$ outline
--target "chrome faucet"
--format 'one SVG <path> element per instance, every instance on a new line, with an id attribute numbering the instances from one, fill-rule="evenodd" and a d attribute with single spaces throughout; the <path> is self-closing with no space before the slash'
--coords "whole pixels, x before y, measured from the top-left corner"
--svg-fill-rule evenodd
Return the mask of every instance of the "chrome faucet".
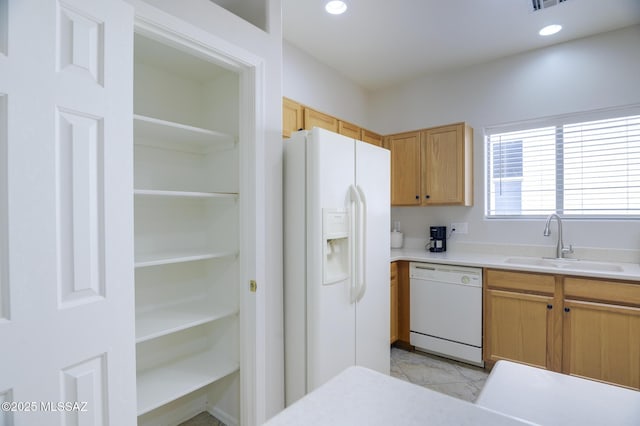
<path id="1" fill-rule="evenodd" d="M 550 223 L 553 218 L 557 219 L 558 227 L 558 235 L 556 249 L 556 258 L 559 259 L 564 258 L 565 254 L 573 253 L 572 245 L 569 246 L 569 248 L 564 247 L 562 232 L 562 223 L 561 219 L 558 215 L 554 213 L 549 215 L 546 221 L 543 236 L 550 236 Z"/>

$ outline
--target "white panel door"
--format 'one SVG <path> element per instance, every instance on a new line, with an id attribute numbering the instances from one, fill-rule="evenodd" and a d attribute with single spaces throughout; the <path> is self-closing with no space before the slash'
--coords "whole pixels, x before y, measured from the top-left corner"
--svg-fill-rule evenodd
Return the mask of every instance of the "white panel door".
<path id="1" fill-rule="evenodd" d="M 1 121 L 0 148 L 5 190 L 1 192 L 0 234 L 7 250 L 1 250 L 0 297 L 0 399 L 9 410 L 0 411 L 0 424 L 20 426 L 41 425 L 134 425 L 136 421 L 132 217 L 132 92 L 133 9 L 121 0 L 66 0 L 62 1 L 2 0 L 7 12 L 0 14 L 8 31 L 0 49 L 0 106 Z"/>
<path id="2" fill-rule="evenodd" d="M 356 145 L 356 186 L 361 190 L 366 206 L 364 249 L 364 273 L 365 289 L 356 306 L 356 364 L 389 374 L 390 369 L 389 335 L 390 331 L 390 172 L 390 154 L 388 150 L 358 141 Z"/>
<path id="3" fill-rule="evenodd" d="M 323 268 L 322 209 L 347 209 L 349 205 L 349 187 L 354 181 L 354 140 L 322 129 L 314 128 L 307 146 L 307 334 L 307 391 L 311 391 L 355 363 L 355 306 L 351 301 L 351 277 L 329 284 L 323 284 Z"/>

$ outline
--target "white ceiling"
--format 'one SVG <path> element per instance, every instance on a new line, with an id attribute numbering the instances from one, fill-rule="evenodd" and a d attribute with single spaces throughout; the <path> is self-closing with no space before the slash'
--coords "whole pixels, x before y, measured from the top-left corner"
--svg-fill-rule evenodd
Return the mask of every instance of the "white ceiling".
<path id="1" fill-rule="evenodd" d="M 286 40 L 317 59 L 335 69 L 364 88 L 374 90 L 389 86 L 421 75 L 470 65 L 640 23 L 640 0 L 570 0 L 544 10 L 532 12 L 532 0 L 345 0 L 349 7 L 345 14 L 337 16 L 330 15 L 324 11 L 325 0 L 282 0 L 283 33 Z M 550 37 L 540 37 L 537 30 L 550 23 L 562 24 L 564 30 Z"/>

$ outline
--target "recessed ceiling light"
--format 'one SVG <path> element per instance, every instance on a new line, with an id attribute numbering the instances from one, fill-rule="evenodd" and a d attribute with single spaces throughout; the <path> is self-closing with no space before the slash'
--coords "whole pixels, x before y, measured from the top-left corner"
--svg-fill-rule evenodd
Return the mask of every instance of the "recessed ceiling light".
<path id="1" fill-rule="evenodd" d="M 554 25 L 550 25 L 546 26 L 539 31 L 539 35 L 543 36 L 547 36 L 552 35 L 558 32 L 562 29 L 562 25 L 552 24 Z"/>
<path id="2" fill-rule="evenodd" d="M 334 0 L 326 3 L 325 8 L 328 13 L 336 15 L 344 13 L 347 9 L 347 4 L 343 1 Z"/>

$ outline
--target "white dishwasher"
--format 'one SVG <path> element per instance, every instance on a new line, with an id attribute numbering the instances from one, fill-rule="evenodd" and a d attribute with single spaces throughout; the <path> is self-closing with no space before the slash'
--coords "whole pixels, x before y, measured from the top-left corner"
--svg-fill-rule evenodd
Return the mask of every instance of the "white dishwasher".
<path id="1" fill-rule="evenodd" d="M 476 365 L 483 366 L 482 353 L 482 269 L 458 266 L 437 264 L 410 262 L 410 343 L 418 349 Z"/>

